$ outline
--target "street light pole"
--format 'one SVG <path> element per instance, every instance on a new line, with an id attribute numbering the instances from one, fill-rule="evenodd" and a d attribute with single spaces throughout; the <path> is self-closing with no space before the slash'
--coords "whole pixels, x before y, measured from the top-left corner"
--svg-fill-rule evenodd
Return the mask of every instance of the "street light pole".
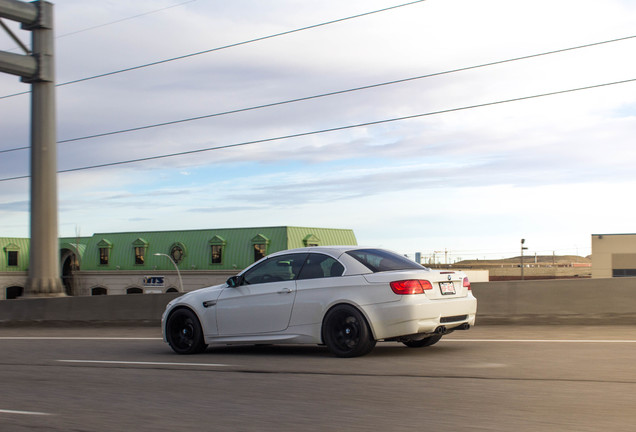
<path id="1" fill-rule="evenodd" d="M 523 251 L 528 249 L 528 248 L 523 246 L 525 242 L 525 239 L 521 239 L 521 254 L 520 258 L 521 270 L 521 280 L 524 280 L 524 268 Z"/>
<path id="2" fill-rule="evenodd" d="M 183 284 L 180 272 L 178 267 L 176 263 L 170 255 L 162 253 L 156 253 L 153 255 L 158 256 L 163 256 L 167 257 L 174 266 L 177 272 L 179 281 L 180 288 L 180 292 L 183 292 Z"/>

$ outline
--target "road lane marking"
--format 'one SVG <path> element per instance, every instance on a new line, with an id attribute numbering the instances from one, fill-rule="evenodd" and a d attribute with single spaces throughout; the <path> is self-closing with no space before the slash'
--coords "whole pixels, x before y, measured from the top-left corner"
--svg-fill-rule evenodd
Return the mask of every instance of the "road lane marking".
<path id="1" fill-rule="evenodd" d="M 48 416 L 53 414 L 41 412 L 22 411 L 14 410 L 8 410 L 0 409 L 0 414 L 8 414 L 25 415 L 44 416 Z"/>
<path id="2" fill-rule="evenodd" d="M 443 342 L 492 342 L 515 343 L 636 343 L 636 340 L 597 340 L 575 339 L 501 339 L 442 339 Z"/>
<path id="3" fill-rule="evenodd" d="M 56 361 L 65 363 L 86 364 L 103 364 L 126 365 L 133 365 L 156 366 L 194 366 L 217 367 L 227 367 L 232 365 L 222 364 L 198 363 L 167 362 L 149 362 L 127 361 L 117 361 L 95 360 L 58 360 Z"/>

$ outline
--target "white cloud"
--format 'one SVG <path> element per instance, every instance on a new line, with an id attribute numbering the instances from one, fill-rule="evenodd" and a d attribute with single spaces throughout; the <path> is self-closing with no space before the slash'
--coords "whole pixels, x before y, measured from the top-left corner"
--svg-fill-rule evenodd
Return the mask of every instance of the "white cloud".
<path id="1" fill-rule="evenodd" d="M 182 229 L 203 227 L 295 224 L 354 228 L 360 241 L 406 252 L 428 247 L 461 251 L 506 250 L 523 235 L 541 249 L 585 247 L 591 232 L 631 231 L 628 219 L 619 214 L 608 218 L 606 209 L 634 186 L 636 107 L 634 83 L 429 116 L 414 119 L 101 169 L 59 175 L 61 233 L 72 236 L 78 224 L 84 233 L 141 229 Z M 611 0 L 512 2 L 500 0 L 445 2 L 432 0 L 403 8 L 144 69 L 58 88 L 58 137 L 66 139 L 209 114 L 484 63 L 630 35 L 636 15 L 634 2 Z M 445 110 L 626 79 L 636 78 L 635 39 L 601 46 L 276 107 L 58 145 L 59 169 L 65 169 L 246 142 L 397 117 Z M 62 82 L 246 40 L 396 4 L 389 1 L 312 2 L 239 0 L 231 2 L 194 2 L 57 39 L 58 82 Z M 177 4 L 171 1 L 101 2 L 56 1 L 58 35 Z M 29 144 L 28 96 L 0 99 L 0 150 Z M 0 210 L 7 235 L 28 235 L 24 204 L 28 202 L 28 181 L 0 182 Z M 0 153 L 0 179 L 28 172 L 28 152 Z M 0 76 L 0 96 L 28 89 L 16 77 Z M 0 35 L 0 47 L 12 45 Z"/>

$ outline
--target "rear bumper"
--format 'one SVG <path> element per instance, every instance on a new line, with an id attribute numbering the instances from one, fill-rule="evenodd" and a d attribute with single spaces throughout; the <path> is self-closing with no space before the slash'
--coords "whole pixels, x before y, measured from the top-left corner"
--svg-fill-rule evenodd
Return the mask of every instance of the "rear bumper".
<path id="1" fill-rule="evenodd" d="M 441 300 L 431 300 L 418 296 L 406 296 L 398 302 L 370 305 L 365 308 L 375 339 L 380 340 L 421 333 L 434 333 L 438 327 L 445 326 L 449 331 L 464 324 L 474 325 L 477 306 L 476 298 L 472 294 L 466 297 Z"/>

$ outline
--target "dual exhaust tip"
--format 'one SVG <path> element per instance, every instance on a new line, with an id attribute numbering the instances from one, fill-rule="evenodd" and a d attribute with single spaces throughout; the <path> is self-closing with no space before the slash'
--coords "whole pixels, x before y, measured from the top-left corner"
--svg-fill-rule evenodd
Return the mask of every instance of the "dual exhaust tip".
<path id="1" fill-rule="evenodd" d="M 466 323 L 464 323 L 459 326 L 455 327 L 450 330 L 447 329 L 446 326 L 439 326 L 435 329 L 434 333 L 438 335 L 443 335 L 451 332 L 457 330 L 469 330 L 470 328 L 470 324 Z"/>

